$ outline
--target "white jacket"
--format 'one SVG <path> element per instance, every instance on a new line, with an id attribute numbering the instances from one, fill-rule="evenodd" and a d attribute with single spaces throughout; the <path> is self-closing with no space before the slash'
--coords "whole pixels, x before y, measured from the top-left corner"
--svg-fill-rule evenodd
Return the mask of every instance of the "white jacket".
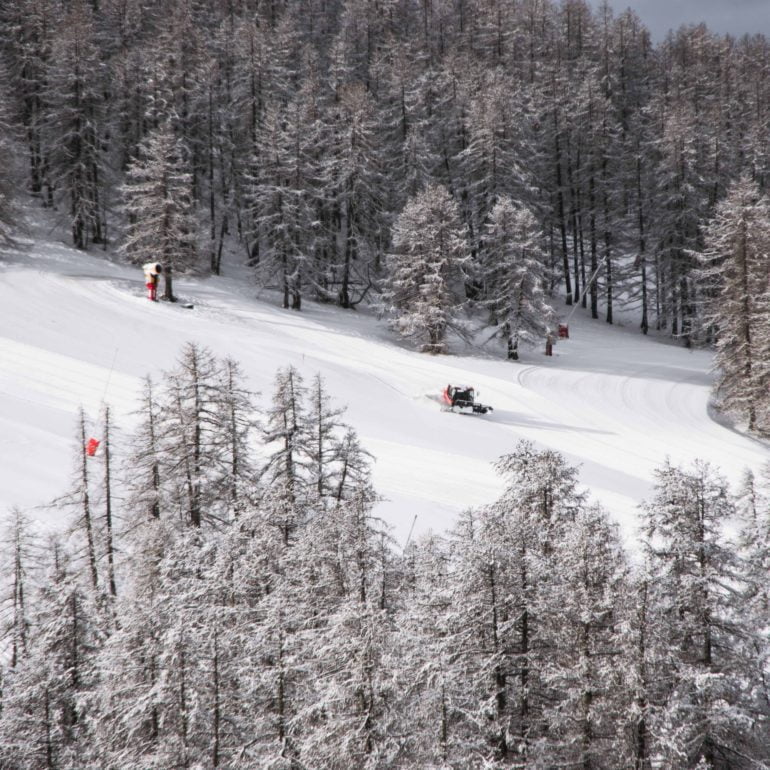
<path id="1" fill-rule="evenodd" d="M 151 281 L 157 275 L 162 272 L 162 268 L 160 263 L 154 262 L 150 262 L 143 265 L 142 268 L 144 272 L 145 278 L 147 282 Z"/>

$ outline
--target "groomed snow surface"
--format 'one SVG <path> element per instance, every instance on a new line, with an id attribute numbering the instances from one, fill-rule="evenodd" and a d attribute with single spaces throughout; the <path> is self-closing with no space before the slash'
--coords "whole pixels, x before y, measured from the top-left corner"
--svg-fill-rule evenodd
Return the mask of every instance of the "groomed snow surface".
<path id="1" fill-rule="evenodd" d="M 579 309 L 570 321 L 570 340 L 559 340 L 550 358 L 541 349 L 524 351 L 520 363 L 503 361 L 498 350 L 481 349 L 434 357 L 414 352 L 371 315 L 307 302 L 300 313 L 281 309 L 272 295 L 259 296 L 241 268 L 224 271 L 239 278 L 175 279 L 175 293 L 194 304 L 194 309 L 145 299 L 141 269 L 126 266 L 95 248 L 92 253 L 80 253 L 52 237 L 34 214 L 20 247 L 0 249 L 0 516 L 16 506 L 33 513 L 42 526 L 57 526 L 57 512 L 44 504 L 65 492 L 74 474 L 78 411 L 82 404 L 94 433 L 103 401 L 110 405 L 113 423 L 125 434 L 134 428 L 143 377 L 173 369 L 185 342 L 195 342 L 241 363 L 249 387 L 261 393 L 259 404 L 269 405 L 276 369 L 292 364 L 308 382 L 319 371 L 337 405 L 347 405 L 346 418 L 375 459 L 374 483 L 384 499 L 377 512 L 391 525 L 397 543 L 428 530 L 444 532 L 464 508 L 494 501 L 502 486 L 492 464 L 524 438 L 561 454 L 579 469 L 581 482 L 613 515 L 632 550 L 636 541 L 637 505 L 651 494 L 654 470 L 667 458 L 687 467 L 697 458 L 711 463 L 734 485 L 747 467 L 757 472 L 770 460 L 769 444 L 747 437 L 714 417 L 709 407 L 712 357 L 707 351 L 692 351 L 638 333 L 635 324 L 610 326 Z M 494 411 L 486 416 L 443 413 L 434 399 L 448 383 L 474 386 Z"/>

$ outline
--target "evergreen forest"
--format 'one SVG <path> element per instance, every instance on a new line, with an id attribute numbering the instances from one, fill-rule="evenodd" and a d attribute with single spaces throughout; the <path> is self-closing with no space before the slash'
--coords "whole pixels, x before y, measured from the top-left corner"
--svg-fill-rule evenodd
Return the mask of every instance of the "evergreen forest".
<path id="1" fill-rule="evenodd" d="M 581 304 L 594 319 L 614 323 L 619 311 L 630 312 L 643 334 L 653 329 L 686 345 L 723 343 L 717 392 L 724 406 L 761 433 L 768 431 L 766 371 L 767 314 L 758 294 L 766 294 L 770 157 L 770 50 L 762 34 L 735 39 L 696 25 L 681 28 L 656 46 L 633 10 L 616 15 L 606 2 L 593 6 L 582 0 L 117 0 L 17 0 L 0 8 L 0 147 L 7 169 L 0 192 L 2 234 L 13 234 L 12 191 L 24 189 L 53 210 L 76 248 L 118 250 L 134 264 L 156 259 L 175 271 L 220 274 L 230 253 L 251 268 L 248 281 L 276 292 L 284 307 L 300 310 L 305 298 L 351 308 L 373 303 L 394 329 L 426 352 L 444 353 L 453 333 L 470 340 L 483 327 L 501 339 L 501 354 L 518 360 L 520 343 L 541 345 L 563 305 Z M 739 377 L 762 401 L 749 408 L 729 380 Z"/>
<path id="2" fill-rule="evenodd" d="M 608 512 L 581 491 L 577 471 L 558 453 L 521 442 L 497 462 L 506 489 L 498 500 L 465 512 L 449 531 L 397 545 L 377 515 L 370 457 L 320 376 L 307 383 L 291 366 L 276 372 L 273 392 L 264 398 L 245 389 L 240 364 L 190 342 L 163 378 L 145 381 L 137 433 L 124 437 L 104 407 L 99 454 L 88 456 L 85 413 L 74 441 L 72 484 L 53 504 L 68 520 L 63 532 L 40 534 L 25 511 L 15 510 L 0 538 L 0 766 L 1 770 L 177 768 L 488 770 L 759 770 L 770 765 L 770 469 L 732 489 L 713 466 L 660 464 L 654 494 L 642 504 L 639 552 L 628 553 Z M 680 345 L 714 347 L 716 404 L 757 437 L 770 435 L 770 44 L 761 34 L 735 39 L 693 24 L 654 45 L 636 13 L 570 0 L 16 0 L 0 4 L 0 240 L 18 235 L 16 198 L 25 195 L 53 215 L 72 246 L 139 265 L 157 259 L 171 275 L 221 275 L 234 264 L 289 313 L 312 301 L 377 312 L 395 334 L 430 355 L 451 352 L 455 340 L 497 339 L 499 355 L 515 362 L 523 349 L 544 344 L 562 313 L 576 307 L 599 324 L 625 322 Z"/>
<path id="3" fill-rule="evenodd" d="M 701 462 L 684 469 L 665 462 L 657 469 L 654 492 L 642 507 L 639 552 L 628 554 L 608 513 L 581 492 L 576 471 L 560 454 L 522 441 L 496 463 L 504 485 L 499 499 L 464 513 L 448 531 L 396 544 L 373 511 L 379 497 L 371 484 L 371 460 L 320 376 L 307 383 L 292 366 L 277 371 L 267 403 L 245 389 L 240 364 L 190 343 L 160 382 L 146 379 L 137 430 L 122 441 L 105 405 L 98 454 L 90 457 L 83 418 L 74 443 L 72 483 L 53 504 L 69 524 L 57 533 L 36 531 L 27 513 L 15 510 L 2 535 L 2 691 L 0 702 L 0 767 L 16 770 L 131 768 L 420 768 L 531 768 L 752 770 L 770 766 L 768 602 L 770 566 L 770 471 L 761 479 L 747 473 L 739 488 L 731 491 L 716 470 Z M 736 524 L 731 538 L 722 531 L 727 520 Z"/>

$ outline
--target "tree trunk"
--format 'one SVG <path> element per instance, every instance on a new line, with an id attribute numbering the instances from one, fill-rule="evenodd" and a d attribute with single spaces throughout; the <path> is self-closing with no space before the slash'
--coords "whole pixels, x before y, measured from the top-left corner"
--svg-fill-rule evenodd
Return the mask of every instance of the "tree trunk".
<path id="1" fill-rule="evenodd" d="M 178 301 L 173 292 L 173 267 L 167 263 L 163 265 L 164 288 L 162 299 L 172 302 Z"/>
<path id="2" fill-rule="evenodd" d="M 637 155 L 637 162 L 636 166 L 638 231 L 639 255 L 639 261 L 641 281 L 642 305 L 642 314 L 641 327 L 642 333 L 646 335 L 649 329 L 648 312 L 648 295 L 646 261 L 646 248 L 645 225 L 641 178 L 641 151 Z"/>
<path id="3" fill-rule="evenodd" d="M 81 446 L 80 450 L 81 458 L 81 501 L 83 520 L 86 536 L 89 569 L 93 588 L 96 592 L 98 585 L 98 578 L 94 535 L 90 504 L 88 472 L 87 462 L 88 456 L 86 448 L 85 413 L 81 410 L 80 416 L 81 426 Z"/>
<path id="4" fill-rule="evenodd" d="M 555 108 L 553 113 L 554 129 L 554 156 L 556 180 L 557 212 L 562 258 L 562 267 L 564 275 L 566 299 L 566 305 L 572 305 L 572 289 L 567 244 L 567 232 L 565 218 L 565 210 L 562 174 L 562 163 L 559 133 L 558 115 Z"/>
<path id="5" fill-rule="evenodd" d="M 112 494 L 110 464 L 110 411 L 107 405 L 104 414 L 104 434 L 103 441 L 105 500 L 106 545 L 108 564 L 108 579 L 110 593 L 113 597 L 117 596 L 115 575 L 112 518 Z"/>
<path id="6" fill-rule="evenodd" d="M 595 275 L 598 266 L 597 259 L 596 207 L 595 184 L 594 172 L 592 167 L 589 179 L 589 231 L 591 263 L 590 267 L 592 275 Z M 591 317 L 598 320 L 598 292 L 596 279 L 591 281 L 590 291 Z"/>

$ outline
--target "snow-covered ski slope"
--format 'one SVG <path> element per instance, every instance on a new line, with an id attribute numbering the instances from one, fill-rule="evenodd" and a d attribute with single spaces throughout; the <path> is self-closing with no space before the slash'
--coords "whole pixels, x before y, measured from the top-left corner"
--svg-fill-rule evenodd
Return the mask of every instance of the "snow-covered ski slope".
<path id="1" fill-rule="evenodd" d="M 559 340 L 550 359 L 541 350 L 525 351 L 521 363 L 510 363 L 483 351 L 432 358 L 403 346 L 372 316 L 309 303 L 300 313 L 280 309 L 272 297 L 257 298 L 247 282 L 226 277 L 175 281 L 176 293 L 196 304 L 193 310 L 145 300 L 141 270 L 114 263 L 101 253 L 83 254 L 33 228 L 22 249 L 0 251 L 0 516 L 15 506 L 34 511 L 43 524 L 56 526 L 56 513 L 40 506 L 66 490 L 73 473 L 78 409 L 82 404 L 98 437 L 96 421 L 103 399 L 110 405 L 114 424 L 126 431 L 134 426 L 142 378 L 173 368 L 184 342 L 193 341 L 240 361 L 249 386 L 268 404 L 276 368 L 293 364 L 308 381 L 320 371 L 337 403 L 348 407 L 347 418 L 375 458 L 374 481 L 384 500 L 377 512 L 394 526 L 394 536 L 402 545 L 414 523 L 414 532 L 444 531 L 464 508 L 493 501 L 502 487 L 492 464 L 524 438 L 562 453 L 570 463 L 580 466 L 580 480 L 613 515 L 629 543 L 635 542 L 637 505 L 651 493 L 653 470 L 667 458 L 688 466 L 696 457 L 714 464 L 733 483 L 747 467 L 757 471 L 770 459 L 769 446 L 717 422 L 709 411 L 710 353 L 691 351 L 577 313 L 570 322 L 570 340 Z M 432 396 L 448 383 L 475 385 L 480 400 L 495 407 L 491 414 L 470 416 L 442 412 Z"/>

